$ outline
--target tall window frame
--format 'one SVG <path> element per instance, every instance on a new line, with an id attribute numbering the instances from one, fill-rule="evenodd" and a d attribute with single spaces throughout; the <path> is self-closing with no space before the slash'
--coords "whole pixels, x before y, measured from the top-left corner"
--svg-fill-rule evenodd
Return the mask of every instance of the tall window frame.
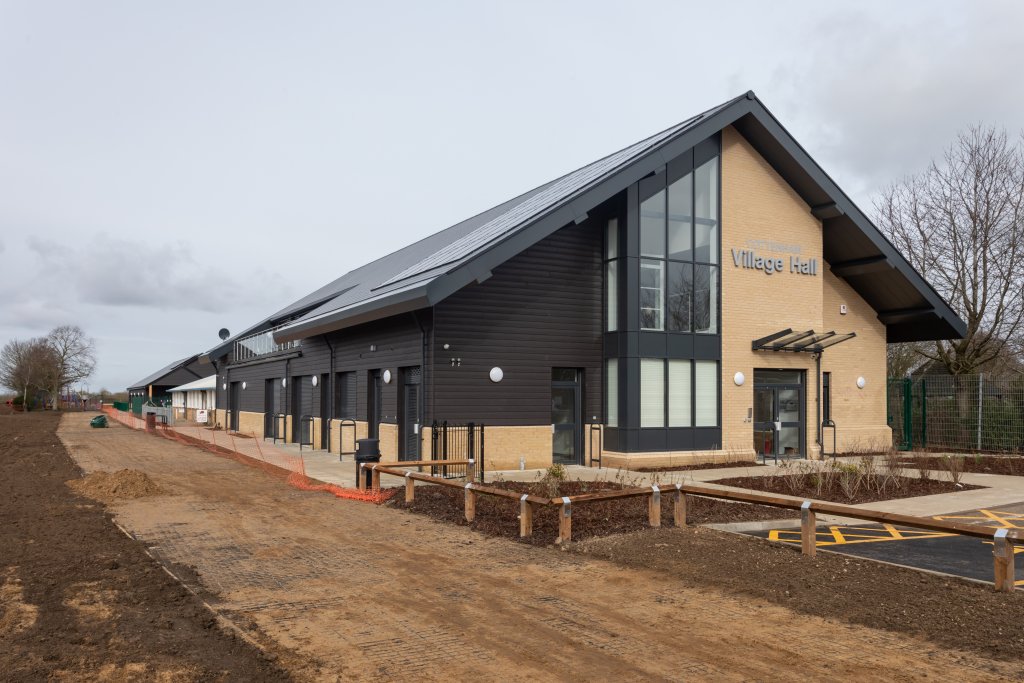
<path id="1" fill-rule="evenodd" d="M 720 329 L 720 208 L 721 168 L 720 157 L 716 155 L 674 178 L 666 171 L 641 181 L 639 202 L 640 260 L 638 291 L 641 331 L 717 335 Z"/>

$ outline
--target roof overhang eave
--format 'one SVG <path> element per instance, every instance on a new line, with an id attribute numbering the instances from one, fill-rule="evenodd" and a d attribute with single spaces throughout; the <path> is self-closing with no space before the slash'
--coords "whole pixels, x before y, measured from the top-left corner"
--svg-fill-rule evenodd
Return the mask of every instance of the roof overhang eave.
<path id="1" fill-rule="evenodd" d="M 322 314 L 313 318 L 302 320 L 281 328 L 274 333 L 274 343 L 281 343 L 320 335 L 388 317 L 429 307 L 432 303 L 427 294 L 426 286 L 397 294 L 391 295 Z"/>

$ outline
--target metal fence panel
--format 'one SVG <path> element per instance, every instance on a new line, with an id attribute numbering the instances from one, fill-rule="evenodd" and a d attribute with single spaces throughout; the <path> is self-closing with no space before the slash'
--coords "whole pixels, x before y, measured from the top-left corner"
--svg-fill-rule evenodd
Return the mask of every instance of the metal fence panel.
<path id="1" fill-rule="evenodd" d="M 994 378 L 983 375 L 949 376 L 936 375 L 909 379 L 890 379 L 888 385 L 887 411 L 889 423 L 893 430 L 894 447 L 903 450 L 917 449 L 1016 453 L 1024 450 L 1024 377 Z"/>

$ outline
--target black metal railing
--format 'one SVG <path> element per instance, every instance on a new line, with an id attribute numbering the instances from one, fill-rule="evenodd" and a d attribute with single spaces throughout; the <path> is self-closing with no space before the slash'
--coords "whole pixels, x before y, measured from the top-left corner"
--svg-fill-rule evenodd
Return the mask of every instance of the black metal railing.
<path id="1" fill-rule="evenodd" d="M 304 446 L 313 446 L 313 432 L 314 418 L 307 414 L 300 417 L 299 422 L 298 439 L 300 452 Z"/>
<path id="2" fill-rule="evenodd" d="M 484 482 L 485 458 L 485 433 L 484 424 L 469 423 L 464 425 L 450 424 L 446 421 L 439 422 L 435 420 L 432 424 L 431 433 L 431 460 L 474 460 L 479 481 Z M 466 477 L 466 465 L 441 465 L 436 468 L 435 475 L 450 479 Z"/>

